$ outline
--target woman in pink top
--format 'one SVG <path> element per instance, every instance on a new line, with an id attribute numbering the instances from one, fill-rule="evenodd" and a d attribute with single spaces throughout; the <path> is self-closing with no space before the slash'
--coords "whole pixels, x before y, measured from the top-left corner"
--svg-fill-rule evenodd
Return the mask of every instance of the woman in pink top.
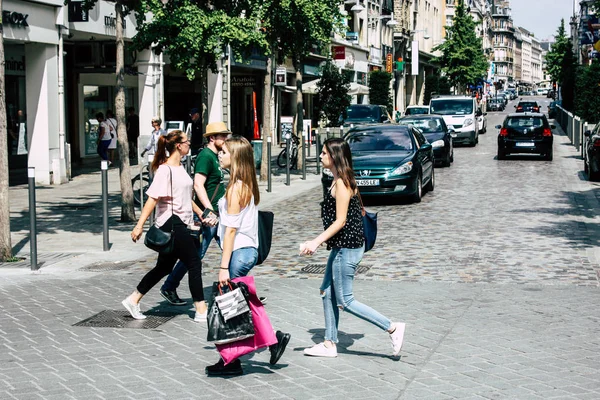
<path id="1" fill-rule="evenodd" d="M 184 132 L 177 130 L 163 136 L 159 136 L 157 150 L 151 167 L 155 174 L 151 185 L 147 191 L 148 199 L 144 206 L 139 221 L 131 233 L 131 237 L 134 242 L 141 238 L 145 222 L 156 207 L 156 225 L 166 231 L 171 231 L 173 227 L 174 247 L 173 253 L 167 255 L 159 254 L 156 266 L 144 276 L 133 293 L 121 302 L 134 319 L 146 319 L 145 315 L 141 313 L 139 303 L 142 297 L 161 280 L 170 273 L 179 258 L 188 268 L 189 286 L 196 310 L 195 321 L 200 322 L 205 322 L 207 309 L 203 289 L 201 265 L 197 247 L 200 243 L 191 236 L 187 226 L 193 225 L 193 211 L 199 216 L 203 213 L 192 200 L 193 188 L 193 182 L 181 164 L 181 158 L 189 152 L 190 142 Z"/>

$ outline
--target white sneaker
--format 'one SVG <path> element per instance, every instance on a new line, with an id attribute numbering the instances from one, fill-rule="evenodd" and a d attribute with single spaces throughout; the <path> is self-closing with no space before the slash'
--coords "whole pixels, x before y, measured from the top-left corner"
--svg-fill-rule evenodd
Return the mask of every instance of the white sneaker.
<path id="1" fill-rule="evenodd" d="M 390 338 L 392 342 L 393 352 L 393 356 L 399 356 L 403 343 L 404 334 L 405 330 L 405 323 L 398 323 L 400 322 L 392 324 L 395 326 L 395 331 L 392 333 L 390 333 Z"/>
<path id="2" fill-rule="evenodd" d="M 127 309 L 130 314 L 134 319 L 141 320 L 146 319 L 145 315 L 141 313 L 139 303 L 135 304 L 130 301 L 129 297 L 126 298 L 126 299 L 122 301 L 122 305 Z"/>
<path id="3" fill-rule="evenodd" d="M 335 345 L 331 347 L 326 347 L 324 343 L 320 343 L 308 348 L 304 349 L 304 354 L 308 356 L 321 357 L 326 357 L 333 358 L 337 357 L 337 349 Z"/>
<path id="4" fill-rule="evenodd" d="M 194 322 L 198 322 L 205 323 L 207 322 L 207 310 L 203 313 L 199 313 L 196 311 L 194 319 Z"/>

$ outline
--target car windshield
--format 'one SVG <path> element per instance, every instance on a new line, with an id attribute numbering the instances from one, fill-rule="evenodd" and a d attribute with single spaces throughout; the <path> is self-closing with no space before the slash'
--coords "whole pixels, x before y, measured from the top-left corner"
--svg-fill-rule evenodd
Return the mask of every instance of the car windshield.
<path id="1" fill-rule="evenodd" d="M 538 106 L 536 102 L 519 102 L 518 106 L 523 107 L 536 107 Z"/>
<path id="2" fill-rule="evenodd" d="M 347 115 L 347 119 L 356 119 L 354 120 L 362 119 L 360 120 L 366 119 L 370 119 L 377 120 L 378 118 L 377 109 L 373 107 L 363 106 L 353 106 L 346 109 Z"/>
<path id="3" fill-rule="evenodd" d="M 411 137 L 407 130 L 403 129 L 399 129 L 397 130 L 364 130 L 356 132 L 350 132 L 346 138 L 352 152 L 391 151 L 405 151 L 414 149 Z"/>
<path id="4" fill-rule="evenodd" d="M 532 128 L 541 128 L 544 124 L 543 119 L 538 117 L 528 117 L 522 118 L 514 117 L 512 118 L 508 118 L 505 123 L 505 127 L 521 131 L 525 129 Z"/>
<path id="5" fill-rule="evenodd" d="M 438 99 L 431 101 L 430 109 L 432 114 L 450 115 L 455 114 L 464 115 L 473 113 L 473 99 Z"/>
<path id="6" fill-rule="evenodd" d="M 428 133 L 439 132 L 443 131 L 442 125 L 438 119 L 433 118 L 407 118 L 401 119 L 398 123 L 402 125 L 412 125 L 416 128 L 420 130 L 424 133 Z"/>
<path id="7" fill-rule="evenodd" d="M 429 111 L 427 107 L 418 107 L 420 108 L 415 107 L 413 108 L 408 108 L 406 111 L 406 115 L 424 114 L 428 114 L 428 110 Z"/>

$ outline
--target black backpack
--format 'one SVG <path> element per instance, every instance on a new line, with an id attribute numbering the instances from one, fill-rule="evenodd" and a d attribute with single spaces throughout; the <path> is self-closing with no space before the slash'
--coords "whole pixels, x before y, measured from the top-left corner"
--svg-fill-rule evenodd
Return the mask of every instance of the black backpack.
<path id="1" fill-rule="evenodd" d="M 258 250 L 258 257 L 256 265 L 262 264 L 267 258 L 269 254 L 271 246 L 274 217 L 273 212 L 267 211 L 258 211 L 258 240 L 259 242 L 257 252 Z"/>

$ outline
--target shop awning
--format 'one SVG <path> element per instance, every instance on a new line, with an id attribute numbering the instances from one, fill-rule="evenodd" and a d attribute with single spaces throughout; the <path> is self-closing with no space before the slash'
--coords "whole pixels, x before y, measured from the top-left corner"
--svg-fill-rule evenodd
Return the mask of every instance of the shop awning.
<path id="1" fill-rule="evenodd" d="M 354 95 L 369 95 L 369 90 L 368 86 L 362 85 L 354 82 L 350 82 L 350 88 L 347 94 Z M 314 80 L 303 84 L 302 87 L 303 93 L 308 94 L 317 94 L 317 82 L 320 80 Z"/>

